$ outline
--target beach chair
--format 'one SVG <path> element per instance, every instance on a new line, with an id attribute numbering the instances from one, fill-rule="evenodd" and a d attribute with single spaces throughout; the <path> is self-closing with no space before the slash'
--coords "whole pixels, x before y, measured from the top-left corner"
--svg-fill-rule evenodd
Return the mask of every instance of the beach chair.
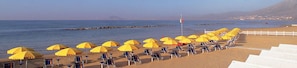
<path id="1" fill-rule="evenodd" d="M 3 64 L 3 68 L 14 68 L 15 65 L 14 62 L 8 62 L 10 63 L 5 63 Z"/>
<path id="2" fill-rule="evenodd" d="M 222 49 L 220 44 L 216 43 L 214 47 L 213 47 L 215 50 L 216 52 L 217 49 L 220 50 Z"/>
<path id="3" fill-rule="evenodd" d="M 127 58 L 131 57 L 130 56 L 129 52 L 124 52 L 123 55 L 124 56 Z"/>
<path id="4" fill-rule="evenodd" d="M 76 63 L 81 63 L 82 61 L 82 56 L 75 56 L 75 60 L 74 58 L 75 62 Z"/>
<path id="5" fill-rule="evenodd" d="M 151 61 L 152 63 L 155 59 L 159 60 L 164 58 L 162 57 L 161 57 L 160 53 L 156 52 L 157 53 L 153 53 L 151 56 Z"/>
<path id="6" fill-rule="evenodd" d="M 201 49 L 202 53 L 206 52 L 204 51 L 209 52 L 210 51 L 208 47 L 209 46 L 203 45 Z"/>
<path id="7" fill-rule="evenodd" d="M 195 54 L 196 54 L 196 53 L 195 49 L 190 47 L 191 48 L 188 48 L 187 52 L 188 56 L 191 54 L 189 53 Z"/>
<path id="8" fill-rule="evenodd" d="M 107 55 L 104 53 L 103 53 L 100 58 L 102 58 L 100 59 L 104 61 L 108 58 Z"/>
<path id="9" fill-rule="evenodd" d="M 52 68 L 54 67 L 53 60 L 54 59 L 44 59 L 44 68 L 47 68 L 49 66 Z"/>
<path id="10" fill-rule="evenodd" d="M 181 57 L 181 56 L 176 49 L 173 49 L 170 55 L 170 56 L 172 60 L 173 56 L 180 57 Z"/>
<path id="11" fill-rule="evenodd" d="M 82 63 L 74 63 L 74 68 L 84 68 Z"/>
<path id="12" fill-rule="evenodd" d="M 116 66 L 113 59 L 112 58 L 108 58 L 105 62 L 101 62 L 100 66 L 102 67 L 100 68 L 104 68 L 105 64 L 107 68 L 109 68 L 109 66 L 111 66 L 116 67 Z"/>
<path id="13" fill-rule="evenodd" d="M 162 47 L 161 49 L 161 53 L 168 53 L 168 49 L 166 47 Z"/>
<path id="14" fill-rule="evenodd" d="M 149 55 L 151 54 L 149 49 L 145 49 L 144 52 L 144 54 Z"/>
<path id="15" fill-rule="evenodd" d="M 195 49 L 194 45 L 190 43 L 189 45 L 188 43 L 188 48 L 194 48 Z"/>
<path id="16" fill-rule="evenodd" d="M 131 65 L 131 61 L 132 62 L 135 64 L 140 63 L 141 65 L 141 61 L 140 58 L 136 55 L 132 55 L 128 60 L 128 65 Z"/>
<path id="17" fill-rule="evenodd" d="M 184 51 L 181 46 L 176 46 L 175 50 L 176 49 L 179 51 Z"/>

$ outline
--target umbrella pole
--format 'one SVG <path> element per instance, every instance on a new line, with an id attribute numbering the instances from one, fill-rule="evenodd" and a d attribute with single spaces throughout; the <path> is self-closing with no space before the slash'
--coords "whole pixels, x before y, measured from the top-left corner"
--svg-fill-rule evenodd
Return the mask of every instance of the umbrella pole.
<path id="1" fill-rule="evenodd" d="M 28 68 L 28 60 L 26 58 L 26 67 L 24 68 Z"/>
<path id="2" fill-rule="evenodd" d="M 86 64 L 88 61 L 88 57 L 87 48 L 86 51 L 85 50 L 86 53 L 86 57 L 85 55 L 86 59 Z"/>

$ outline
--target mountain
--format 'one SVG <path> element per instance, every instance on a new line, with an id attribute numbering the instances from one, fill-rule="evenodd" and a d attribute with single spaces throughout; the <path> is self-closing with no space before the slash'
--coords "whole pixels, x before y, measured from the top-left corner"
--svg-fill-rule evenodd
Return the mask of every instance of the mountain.
<path id="1" fill-rule="evenodd" d="M 252 12 L 250 13 L 253 15 L 269 16 L 293 16 L 291 17 L 296 18 L 297 16 L 297 12 L 296 14 L 297 10 L 297 0 L 285 0 L 275 5 L 262 9 Z"/>
<path id="2" fill-rule="evenodd" d="M 281 2 L 266 8 L 260 9 L 255 11 L 247 12 L 232 12 L 217 14 L 211 14 L 199 17 L 196 18 L 198 19 L 211 20 L 215 19 L 216 20 L 223 20 L 238 19 L 242 20 L 240 19 L 259 20 L 274 20 L 278 19 L 283 20 L 288 20 L 289 17 L 289 20 L 293 19 L 297 20 L 297 0 L 284 0 Z"/>

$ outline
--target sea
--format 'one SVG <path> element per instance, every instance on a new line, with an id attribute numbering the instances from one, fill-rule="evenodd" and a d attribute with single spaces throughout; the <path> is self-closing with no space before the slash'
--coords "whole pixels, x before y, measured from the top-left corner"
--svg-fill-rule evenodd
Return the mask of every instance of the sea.
<path id="1" fill-rule="evenodd" d="M 0 58 L 6 58 L 11 55 L 6 55 L 6 51 L 12 48 L 19 46 L 23 46 L 35 49 L 34 50 L 43 54 L 53 54 L 55 51 L 46 51 L 46 48 L 51 45 L 59 43 L 72 47 L 74 47 L 78 44 L 82 42 L 87 41 L 92 42 L 99 46 L 104 42 L 109 40 L 113 40 L 118 42 L 122 44 L 127 40 L 132 39 L 138 40 L 141 42 L 147 38 L 154 38 L 159 39 L 165 36 L 173 37 L 181 35 L 181 23 L 179 23 L 179 20 L 0 20 Z M 224 27 L 230 29 L 237 27 L 242 29 L 251 28 L 257 28 L 278 27 L 297 23 L 293 21 L 282 21 L 260 20 L 247 21 L 235 20 L 185 20 L 183 24 L 183 31 L 184 35 L 203 33 L 204 30 L 215 30 Z M 123 28 L 103 29 L 81 30 L 68 30 L 66 29 L 81 28 L 107 27 L 105 26 L 157 26 L 159 27 L 139 28 Z"/>

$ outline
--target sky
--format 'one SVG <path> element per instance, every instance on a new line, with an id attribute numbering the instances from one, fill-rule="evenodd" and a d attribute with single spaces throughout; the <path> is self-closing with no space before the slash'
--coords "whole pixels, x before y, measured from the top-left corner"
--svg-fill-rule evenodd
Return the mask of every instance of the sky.
<path id="1" fill-rule="evenodd" d="M 185 17 L 197 17 L 208 14 L 215 14 L 229 12 L 240 11 L 244 12 L 253 11 L 270 6 L 277 3 L 281 2 L 283 0 L 0 0 L 0 20 L 108 20 L 113 19 L 136 20 L 155 20 L 172 19 L 179 18 L 181 14 Z"/>

